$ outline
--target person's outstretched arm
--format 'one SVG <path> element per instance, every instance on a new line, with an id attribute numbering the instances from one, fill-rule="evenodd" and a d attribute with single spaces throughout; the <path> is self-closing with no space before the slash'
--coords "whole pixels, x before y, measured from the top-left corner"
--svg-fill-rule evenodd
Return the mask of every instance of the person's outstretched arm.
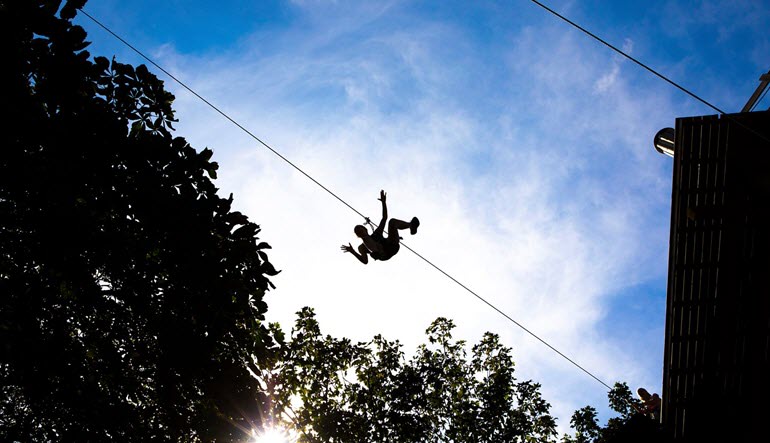
<path id="1" fill-rule="evenodd" d="M 368 254 L 364 251 L 362 251 L 364 245 L 360 245 L 363 247 L 359 247 L 359 252 L 356 252 L 354 248 L 349 244 L 347 245 L 342 245 L 341 248 L 343 252 L 348 252 L 354 255 L 359 261 L 365 265 L 368 263 Z"/>
<path id="2" fill-rule="evenodd" d="M 387 222 L 388 215 L 387 210 L 386 198 L 386 194 L 384 190 L 381 190 L 379 199 L 382 203 L 382 218 L 380 223 L 377 229 L 382 232 Z"/>

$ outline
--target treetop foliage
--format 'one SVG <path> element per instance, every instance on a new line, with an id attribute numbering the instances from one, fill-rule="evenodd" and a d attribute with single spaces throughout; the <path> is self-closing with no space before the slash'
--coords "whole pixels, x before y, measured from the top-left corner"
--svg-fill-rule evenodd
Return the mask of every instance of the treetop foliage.
<path id="1" fill-rule="evenodd" d="M 550 404 L 541 396 L 539 384 L 530 380 L 516 380 L 512 349 L 502 345 L 497 334 L 486 332 L 479 342 L 470 347 L 462 340 L 453 338 L 454 321 L 438 317 L 426 330 L 427 343 L 419 346 L 413 356 L 406 358 L 399 341 L 390 341 L 378 335 L 368 342 L 358 343 L 323 335 L 312 308 L 304 308 L 299 312 L 291 333 L 286 337 L 276 323 L 270 326 L 277 341 L 273 355 L 251 367 L 272 401 L 269 413 L 274 421 L 295 432 L 299 442 L 432 442 L 436 443 L 557 442 L 556 420 L 550 413 Z M 654 421 L 635 413 L 633 405 L 638 405 L 626 383 L 617 383 L 608 394 L 609 406 L 618 414 L 604 426 L 599 424 L 595 407 L 587 406 L 574 412 L 570 424 L 576 433 L 562 436 L 561 443 L 603 443 L 637 441 L 663 441 L 663 436 Z"/>
<path id="2" fill-rule="evenodd" d="M 549 413 L 550 405 L 541 397 L 538 383 L 516 380 L 511 350 L 501 344 L 496 334 L 487 333 L 468 356 L 464 341 L 452 339 L 453 321 L 439 317 L 426 331 L 428 344 L 420 346 L 414 356 L 407 361 L 398 341 L 389 341 L 378 335 L 366 344 L 322 335 L 313 310 L 306 308 L 300 311 L 289 339 L 280 337 L 277 357 L 262 368 L 258 374 L 274 403 L 272 413 L 273 417 L 286 417 L 287 425 L 297 430 L 301 442 L 487 442 L 554 441 L 556 430 L 555 420 Z"/>

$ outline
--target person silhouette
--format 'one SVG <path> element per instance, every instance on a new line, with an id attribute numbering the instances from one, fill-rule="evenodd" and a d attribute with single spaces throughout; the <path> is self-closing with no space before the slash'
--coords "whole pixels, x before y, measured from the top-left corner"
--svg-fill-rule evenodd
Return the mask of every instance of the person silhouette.
<path id="1" fill-rule="evenodd" d="M 646 415 L 655 420 L 659 420 L 659 415 L 661 404 L 661 399 L 657 393 L 651 394 L 644 388 L 640 387 L 637 391 L 637 394 L 643 405 L 637 410 L 641 413 Z"/>
<path id="2" fill-rule="evenodd" d="M 368 257 L 371 256 L 373 260 L 382 261 L 389 260 L 399 251 L 401 238 L 398 233 L 399 230 L 409 229 L 412 236 L 416 233 L 420 223 L 417 217 L 413 217 L 410 222 L 403 221 L 398 219 L 392 219 L 388 222 L 386 198 L 385 190 L 381 190 L 379 199 L 382 203 L 382 218 L 380 223 L 374 231 L 370 234 L 365 226 L 357 224 L 354 228 L 354 232 L 362 241 L 357 251 L 349 244 L 340 246 L 343 252 L 353 254 L 362 264 L 368 264 Z M 383 236 L 384 226 L 388 226 L 387 237 Z M 367 223 L 370 223 L 367 218 Z"/>

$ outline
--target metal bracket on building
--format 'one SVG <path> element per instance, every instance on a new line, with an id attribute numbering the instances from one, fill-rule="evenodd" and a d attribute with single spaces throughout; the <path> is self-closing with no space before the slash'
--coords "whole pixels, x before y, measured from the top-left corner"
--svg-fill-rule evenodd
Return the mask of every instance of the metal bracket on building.
<path id="1" fill-rule="evenodd" d="M 760 83 L 759 85 L 741 111 L 742 112 L 750 112 L 763 92 L 770 82 L 770 71 L 769 72 L 761 75 L 759 79 Z"/>

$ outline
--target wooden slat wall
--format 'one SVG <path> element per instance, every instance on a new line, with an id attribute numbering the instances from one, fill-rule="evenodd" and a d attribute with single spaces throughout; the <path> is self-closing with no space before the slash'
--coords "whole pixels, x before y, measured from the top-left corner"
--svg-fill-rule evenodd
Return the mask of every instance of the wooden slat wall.
<path id="1" fill-rule="evenodd" d="M 756 386 L 766 387 L 770 371 L 762 375 L 763 368 L 770 368 L 770 315 L 767 311 L 769 284 L 757 282 L 759 273 L 770 274 L 764 258 L 769 247 L 766 233 L 770 230 L 766 195 L 749 176 L 766 174 L 770 167 L 757 167 L 750 162 L 765 160 L 766 155 L 755 156 L 755 148 L 746 149 L 746 144 L 757 147 L 756 135 L 731 119 L 707 116 L 677 119 L 670 245 L 662 420 L 677 440 L 694 441 L 720 434 L 738 436 L 723 423 L 740 419 L 747 409 L 746 401 L 753 401 Z M 770 120 L 767 115 L 761 116 L 770 128 Z M 757 247 L 763 250 L 757 259 Z M 761 233 L 761 242 L 757 241 L 757 233 Z"/>

